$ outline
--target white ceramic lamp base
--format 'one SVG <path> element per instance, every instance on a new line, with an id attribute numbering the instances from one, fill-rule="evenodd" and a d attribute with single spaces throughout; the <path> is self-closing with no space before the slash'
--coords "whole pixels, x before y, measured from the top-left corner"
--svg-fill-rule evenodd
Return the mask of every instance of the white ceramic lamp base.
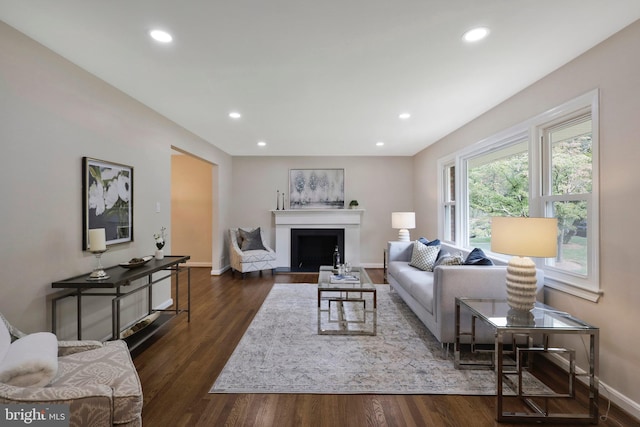
<path id="1" fill-rule="evenodd" d="M 410 241 L 410 234 L 408 230 L 409 229 L 400 229 L 398 235 L 398 241 Z"/>
<path id="2" fill-rule="evenodd" d="M 520 257 L 516 256 L 510 259 L 507 268 L 506 282 L 507 292 L 507 300 L 510 307 L 516 310 L 523 310 L 527 311 L 533 309 L 536 299 L 537 288 L 536 267 L 535 263 L 529 257 Z"/>

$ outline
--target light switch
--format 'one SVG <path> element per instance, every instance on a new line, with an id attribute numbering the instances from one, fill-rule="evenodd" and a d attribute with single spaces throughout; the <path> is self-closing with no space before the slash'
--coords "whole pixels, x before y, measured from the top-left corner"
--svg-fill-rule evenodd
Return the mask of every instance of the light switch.
<path id="1" fill-rule="evenodd" d="M 156 213 L 160 213 L 161 208 L 160 203 L 161 202 L 156 202 Z"/>

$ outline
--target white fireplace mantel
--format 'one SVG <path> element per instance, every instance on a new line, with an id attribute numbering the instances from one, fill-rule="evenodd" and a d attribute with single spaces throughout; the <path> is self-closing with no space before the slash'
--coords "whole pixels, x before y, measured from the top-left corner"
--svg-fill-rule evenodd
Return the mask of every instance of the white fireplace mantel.
<path id="1" fill-rule="evenodd" d="M 345 250 L 344 259 L 349 261 L 354 266 L 360 266 L 360 226 L 364 209 L 298 209 L 296 210 L 271 210 L 275 218 L 276 237 L 275 246 L 277 257 L 276 263 L 277 267 L 290 268 L 291 252 L 291 229 L 302 228 L 316 228 L 320 229 L 341 228 L 345 230 Z"/>

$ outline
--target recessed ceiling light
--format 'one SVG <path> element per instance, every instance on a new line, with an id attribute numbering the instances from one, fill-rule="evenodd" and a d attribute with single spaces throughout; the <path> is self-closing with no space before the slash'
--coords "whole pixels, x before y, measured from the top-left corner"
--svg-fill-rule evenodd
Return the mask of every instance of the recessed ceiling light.
<path id="1" fill-rule="evenodd" d="M 381 141 L 380 141 L 376 143 L 376 147 L 377 146 L 379 147 L 384 146 L 385 143 Z"/>
<path id="2" fill-rule="evenodd" d="M 406 120 L 410 118 L 412 114 L 405 112 L 398 115 L 399 119 L 404 120 Z"/>
<path id="3" fill-rule="evenodd" d="M 263 147 L 267 145 L 266 142 L 262 141 L 259 141 L 257 144 L 258 146 Z"/>
<path id="4" fill-rule="evenodd" d="M 478 27 L 472 29 L 465 32 L 463 36 L 463 40 L 467 42 L 476 42 L 481 40 L 488 36 L 489 32 L 489 29 L 485 27 Z"/>
<path id="5" fill-rule="evenodd" d="M 233 111 L 229 113 L 229 117 L 233 119 L 238 119 L 242 117 L 240 113 L 235 111 Z"/>
<path id="6" fill-rule="evenodd" d="M 159 42 L 166 43 L 170 43 L 173 39 L 173 37 L 168 32 L 161 30 L 151 30 L 149 34 L 155 40 Z"/>

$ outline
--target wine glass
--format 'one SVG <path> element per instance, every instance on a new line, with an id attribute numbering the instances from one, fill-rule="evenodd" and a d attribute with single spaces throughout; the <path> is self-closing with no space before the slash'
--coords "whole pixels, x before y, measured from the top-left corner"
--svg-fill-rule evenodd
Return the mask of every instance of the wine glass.
<path id="1" fill-rule="evenodd" d="M 344 269 L 345 275 L 349 275 L 351 271 L 351 264 L 349 262 L 345 262 L 344 267 Z"/>

